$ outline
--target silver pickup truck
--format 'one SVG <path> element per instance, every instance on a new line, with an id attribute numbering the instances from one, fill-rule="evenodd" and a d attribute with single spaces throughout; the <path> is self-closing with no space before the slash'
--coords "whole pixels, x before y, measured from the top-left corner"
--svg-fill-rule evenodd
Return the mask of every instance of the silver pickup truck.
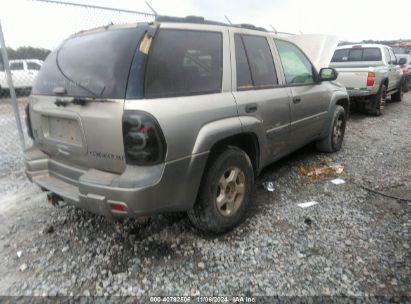
<path id="1" fill-rule="evenodd" d="M 383 113 L 386 97 L 391 95 L 391 101 L 401 101 L 403 96 L 402 77 L 399 64 L 391 48 L 385 45 L 373 44 L 360 44 L 356 45 L 347 45 L 338 47 L 335 52 L 331 61 L 330 67 L 335 68 L 339 73 L 337 81 L 346 87 L 348 93 L 352 104 L 364 107 L 369 114 L 378 116 Z"/>

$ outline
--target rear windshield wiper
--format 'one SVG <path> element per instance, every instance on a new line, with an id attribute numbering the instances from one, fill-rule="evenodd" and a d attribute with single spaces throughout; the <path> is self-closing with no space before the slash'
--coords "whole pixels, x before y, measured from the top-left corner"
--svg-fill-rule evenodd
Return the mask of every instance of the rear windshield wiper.
<path id="1" fill-rule="evenodd" d="M 66 106 L 70 103 L 77 105 L 84 105 L 88 102 L 107 102 L 107 99 L 102 99 L 78 97 L 72 97 L 74 98 L 67 99 L 63 99 L 57 98 L 54 104 L 60 107 L 61 106 L 65 107 Z"/>

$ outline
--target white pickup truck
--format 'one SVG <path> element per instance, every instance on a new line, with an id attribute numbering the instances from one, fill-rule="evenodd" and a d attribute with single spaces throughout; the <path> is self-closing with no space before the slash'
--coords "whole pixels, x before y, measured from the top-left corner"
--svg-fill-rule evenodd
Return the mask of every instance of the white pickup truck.
<path id="1" fill-rule="evenodd" d="M 35 59 L 26 59 L 24 60 L 10 60 L 9 63 L 12 76 L 13 84 L 16 89 L 27 89 L 31 88 L 38 73 L 41 67 L 42 67 L 43 61 Z M 4 70 L 0 70 L 0 90 L 8 90 L 9 86 L 7 81 L 6 74 Z"/>
<path id="2" fill-rule="evenodd" d="M 356 45 L 347 45 L 338 47 L 333 55 L 330 66 L 336 69 L 339 73 L 337 81 L 345 86 L 350 97 L 351 104 L 355 104 L 362 105 L 369 114 L 378 116 L 383 113 L 386 97 L 391 95 L 391 101 L 401 101 L 403 97 L 402 76 L 399 64 L 391 48 L 385 45 L 373 44 L 360 44 Z"/>

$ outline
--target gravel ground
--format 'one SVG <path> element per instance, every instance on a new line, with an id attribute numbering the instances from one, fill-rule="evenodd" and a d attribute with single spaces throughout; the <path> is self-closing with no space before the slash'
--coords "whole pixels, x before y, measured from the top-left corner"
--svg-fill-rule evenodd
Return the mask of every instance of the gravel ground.
<path id="1" fill-rule="evenodd" d="M 253 196 L 253 206 L 247 219 L 239 228 L 223 236 L 214 237 L 196 232 L 184 216 L 172 218 L 158 215 L 143 223 L 132 220 L 114 222 L 71 207 L 56 209 L 46 203 L 45 195 L 32 185 L 17 179 L 22 185 L 17 193 L 0 198 L 0 295 L 254 295 L 284 295 L 411 296 L 410 218 L 411 204 L 411 92 L 403 103 L 388 103 L 384 117 L 371 117 L 353 113 L 347 129 L 345 141 L 341 151 L 331 155 L 317 153 L 312 146 L 308 146 L 265 169 L 258 179 Z M 313 179 L 301 174 L 305 170 L 336 164 L 344 165 L 344 171 L 340 174 L 329 172 L 326 176 Z M 269 192 L 260 185 L 266 181 L 273 181 L 275 191 Z M 317 205 L 303 209 L 296 204 L 307 201 L 318 201 Z M 335 185 L 330 182 L 335 176 L 344 179 L 346 184 Z M 8 182 L 15 183 L 13 175 Z"/>

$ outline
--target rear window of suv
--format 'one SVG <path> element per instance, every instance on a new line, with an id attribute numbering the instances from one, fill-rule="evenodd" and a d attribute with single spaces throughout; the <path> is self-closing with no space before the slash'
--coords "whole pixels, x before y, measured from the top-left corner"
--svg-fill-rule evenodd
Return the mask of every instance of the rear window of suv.
<path id="1" fill-rule="evenodd" d="M 363 61 L 381 61 L 382 57 L 381 52 L 379 48 L 345 48 L 347 49 L 342 49 L 336 50 L 332 58 L 331 62 L 342 62 Z"/>
<path id="2" fill-rule="evenodd" d="M 136 28 L 116 29 L 104 30 L 100 32 L 81 34 L 65 40 L 60 47 L 49 55 L 43 65 L 38 75 L 32 90 L 33 94 L 42 95 L 54 95 L 53 89 L 57 87 L 65 87 L 68 96 L 81 97 L 87 97 L 110 98 L 121 99 L 125 98 L 125 94 L 129 70 L 138 43 L 145 32 L 145 28 L 141 27 Z"/>
<path id="3" fill-rule="evenodd" d="M 222 56 L 222 37 L 221 33 L 213 32 L 186 30 L 160 29 L 155 38 L 148 57 L 145 79 L 145 98 L 152 98 L 195 95 L 221 92 L 222 86 L 222 67 L 223 63 Z"/>

